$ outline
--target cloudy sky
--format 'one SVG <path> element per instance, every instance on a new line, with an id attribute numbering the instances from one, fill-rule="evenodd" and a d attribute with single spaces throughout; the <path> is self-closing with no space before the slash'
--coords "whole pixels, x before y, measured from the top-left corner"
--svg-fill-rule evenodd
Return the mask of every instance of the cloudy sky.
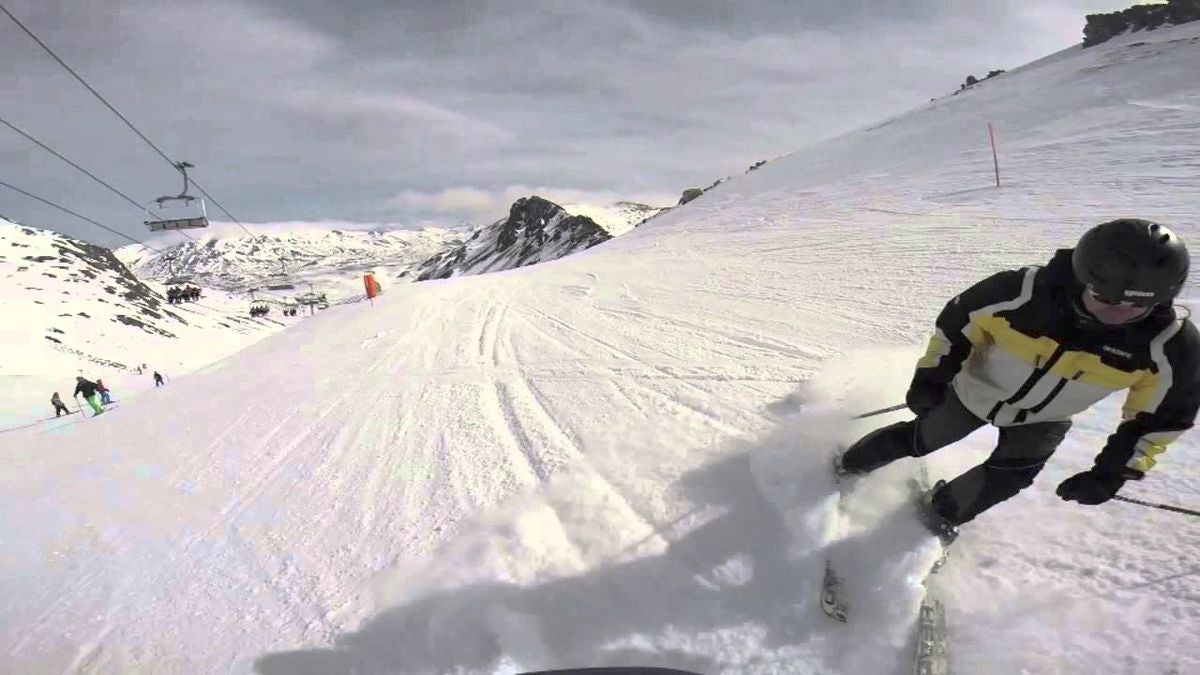
<path id="1" fill-rule="evenodd" d="M 1085 14 L 1126 8 L 1130 0 L 532 0 L 0 0 L 16 16 L 172 158 L 191 161 L 197 181 L 241 222 L 345 221 L 407 227 L 492 222 L 519 196 L 535 193 L 560 201 L 673 203 L 684 188 L 743 171 L 748 165 L 887 117 L 953 91 L 967 74 L 1014 67 L 1079 42 Z M 142 203 L 179 189 L 178 174 L 0 12 L 0 118 L 37 138 Z M 144 237 L 143 213 L 0 124 L 0 179 L 134 236 Z M 128 242 L 0 186 L 0 215 L 110 245 Z"/>

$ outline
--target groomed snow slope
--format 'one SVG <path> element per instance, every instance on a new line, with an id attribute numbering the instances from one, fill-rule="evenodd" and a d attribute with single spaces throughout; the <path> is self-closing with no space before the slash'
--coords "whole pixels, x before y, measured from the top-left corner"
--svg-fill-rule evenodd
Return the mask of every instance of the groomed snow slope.
<path id="1" fill-rule="evenodd" d="M 870 428 L 843 424 L 837 416 L 900 400 L 916 352 L 941 306 L 959 289 L 996 269 L 1044 261 L 1095 221 L 1123 215 L 1161 218 L 1195 241 L 1200 220 L 1200 25 L 1125 37 L 1086 51 L 1071 49 L 878 126 L 797 153 L 732 181 L 616 240 L 570 258 L 510 272 L 399 287 L 370 305 L 340 306 L 99 418 L 46 432 L 0 438 L 5 470 L 0 488 L 0 663 L 11 672 L 299 673 L 486 672 L 569 665 L 639 663 L 714 672 L 901 673 L 907 668 L 917 554 L 925 550 L 906 519 L 878 505 L 895 501 L 911 462 L 863 479 L 853 499 L 855 533 L 837 546 L 883 587 L 858 591 L 854 623 L 834 625 L 816 608 L 830 444 Z M 954 673 L 1184 673 L 1200 671 L 1200 527 L 1183 516 L 1118 503 L 1092 508 L 1063 503 L 1052 492 L 1062 478 L 1086 467 L 1117 420 L 1117 399 L 1086 413 L 1034 486 L 967 527 L 938 582 L 949 601 Z M 1200 437 L 1181 440 L 1131 496 L 1195 506 L 1200 500 Z M 931 460 L 934 476 L 949 476 L 985 455 L 995 436 L 985 430 Z M 992 189 L 985 126 L 996 125 L 1006 185 Z"/>

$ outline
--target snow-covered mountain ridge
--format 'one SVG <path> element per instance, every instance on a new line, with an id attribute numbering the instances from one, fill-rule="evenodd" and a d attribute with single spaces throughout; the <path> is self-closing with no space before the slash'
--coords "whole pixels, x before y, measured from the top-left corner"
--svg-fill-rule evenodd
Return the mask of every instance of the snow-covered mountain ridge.
<path id="1" fill-rule="evenodd" d="M 561 258 L 611 239 L 612 235 L 587 216 L 572 216 L 563 207 L 537 196 L 518 199 L 511 207 L 508 216 L 486 227 L 476 230 L 467 241 L 424 262 L 416 278 L 420 281 L 507 270 Z"/>
<path id="2" fill-rule="evenodd" d="M 214 236 L 201 231 L 192 234 L 198 240 L 175 243 L 158 254 L 136 244 L 118 248 L 115 253 L 140 278 L 162 281 L 178 276 L 192 276 L 194 283 L 235 293 L 278 283 L 283 278 L 306 290 L 308 283 L 331 292 L 331 299 L 361 293 L 360 274 L 371 270 L 385 286 L 418 278 L 420 270 L 432 270 L 445 261 L 466 259 L 467 240 L 473 238 L 470 247 L 472 264 L 465 266 L 482 271 L 495 271 L 550 260 L 591 245 L 630 230 L 664 209 L 624 200 L 606 206 L 580 203 L 562 207 L 570 218 L 560 226 L 558 219 L 543 232 L 533 227 L 521 237 L 526 240 L 511 250 L 513 233 L 524 230 L 524 215 L 512 216 L 529 208 L 524 198 L 511 206 L 509 216 L 471 233 L 463 229 L 425 228 L 421 230 L 357 231 L 333 229 L 277 228 L 252 235 Z M 581 217 L 593 224 L 575 233 Z M 506 230 L 510 234 L 491 236 L 492 231 Z"/>
<path id="3" fill-rule="evenodd" d="M 647 220 L 666 210 L 671 207 L 656 207 L 641 203 L 628 201 L 618 201 L 608 205 L 601 205 L 577 203 L 567 203 L 561 204 L 562 208 L 571 215 L 587 217 L 599 225 L 607 232 L 614 237 L 624 234 L 638 226 Z"/>
<path id="4" fill-rule="evenodd" d="M 275 283 L 285 271 L 287 279 L 306 292 L 308 282 L 319 290 L 329 291 L 331 299 L 362 292 L 361 274 L 372 270 L 385 287 L 410 277 L 418 265 L 430 257 L 462 240 L 465 234 L 457 230 L 434 228 L 372 232 L 331 229 L 316 231 L 310 228 L 291 231 L 285 229 L 238 236 L 208 236 L 202 231 L 192 232 L 197 241 L 187 241 L 169 246 L 161 256 L 137 245 L 124 246 L 115 252 L 138 277 L 163 281 L 175 275 L 192 275 L 195 283 L 232 292 L 241 292 Z"/>

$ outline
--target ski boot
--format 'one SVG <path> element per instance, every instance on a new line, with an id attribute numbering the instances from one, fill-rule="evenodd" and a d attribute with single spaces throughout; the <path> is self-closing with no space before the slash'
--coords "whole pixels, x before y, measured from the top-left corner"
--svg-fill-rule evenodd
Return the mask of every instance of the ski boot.
<path id="1" fill-rule="evenodd" d="M 924 453 L 918 451 L 917 447 L 919 443 L 916 419 L 896 423 L 877 429 L 863 437 L 839 455 L 839 466 L 844 474 L 866 474 L 902 458 L 920 456 Z"/>
<path id="2" fill-rule="evenodd" d="M 932 489 L 922 495 L 918 505 L 918 518 L 927 529 L 941 541 L 943 548 L 947 547 L 958 537 L 958 527 L 937 512 L 933 504 L 933 496 L 948 483 L 944 480 L 938 480 Z"/>
<path id="3" fill-rule="evenodd" d="M 842 466 L 842 456 L 847 448 L 839 444 L 832 457 L 832 467 L 835 484 L 840 484 L 845 479 L 852 474 Z"/>

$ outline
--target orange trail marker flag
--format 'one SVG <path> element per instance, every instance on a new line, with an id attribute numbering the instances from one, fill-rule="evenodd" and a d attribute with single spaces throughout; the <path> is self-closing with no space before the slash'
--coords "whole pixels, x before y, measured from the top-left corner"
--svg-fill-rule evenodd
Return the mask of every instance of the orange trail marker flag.
<path id="1" fill-rule="evenodd" d="M 367 297 L 372 300 L 378 295 L 381 289 L 373 274 L 364 274 L 363 279 Z"/>

